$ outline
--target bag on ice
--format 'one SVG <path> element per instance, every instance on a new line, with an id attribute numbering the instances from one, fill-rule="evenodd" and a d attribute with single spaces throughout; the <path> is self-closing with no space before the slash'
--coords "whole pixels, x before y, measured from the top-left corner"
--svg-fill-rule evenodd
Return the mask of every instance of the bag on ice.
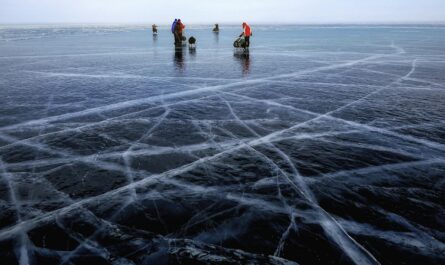
<path id="1" fill-rule="evenodd" d="M 246 42 L 244 37 L 239 37 L 239 38 L 235 40 L 234 44 L 233 44 L 235 48 L 244 48 L 245 46 L 245 44 Z"/>

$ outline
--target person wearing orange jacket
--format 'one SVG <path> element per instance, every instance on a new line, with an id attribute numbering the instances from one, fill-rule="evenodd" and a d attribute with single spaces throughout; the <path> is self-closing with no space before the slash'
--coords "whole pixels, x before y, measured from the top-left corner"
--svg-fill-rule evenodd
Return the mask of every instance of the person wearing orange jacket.
<path id="1" fill-rule="evenodd" d="M 252 36 L 252 32 L 250 26 L 245 22 L 243 22 L 242 27 L 243 27 L 243 31 L 240 37 L 244 36 L 245 40 L 245 47 L 243 48 L 248 48 L 250 45 L 250 37 Z"/>
<path id="2" fill-rule="evenodd" d="M 180 43 L 182 43 L 183 39 L 183 32 L 185 28 L 185 26 L 182 22 L 179 18 L 176 24 L 176 31 L 178 35 Z"/>

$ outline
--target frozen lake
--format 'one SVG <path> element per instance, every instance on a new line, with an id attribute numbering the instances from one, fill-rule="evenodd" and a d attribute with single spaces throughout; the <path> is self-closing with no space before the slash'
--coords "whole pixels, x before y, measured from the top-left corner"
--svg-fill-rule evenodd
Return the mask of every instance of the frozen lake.
<path id="1" fill-rule="evenodd" d="M 210 27 L 192 27 L 186 30 L 186 36 L 195 36 L 198 42 L 196 51 L 174 49 L 172 35 L 165 26 L 154 38 L 150 29 L 141 27 L 2 27 L 0 35 L 0 264 L 111 264 L 115 265 L 152 264 L 445 264 L 445 26 L 329 26 L 253 26 L 250 54 L 235 53 L 232 44 L 242 27 L 221 27 L 221 34 L 213 34 Z"/>

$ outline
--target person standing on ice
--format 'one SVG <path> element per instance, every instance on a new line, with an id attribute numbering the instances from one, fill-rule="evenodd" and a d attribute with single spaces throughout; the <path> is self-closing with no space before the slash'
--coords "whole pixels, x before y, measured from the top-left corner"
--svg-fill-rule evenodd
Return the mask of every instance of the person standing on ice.
<path id="1" fill-rule="evenodd" d="M 219 24 L 215 24 L 215 26 L 213 30 L 214 33 L 219 33 Z"/>
<path id="2" fill-rule="evenodd" d="M 178 35 L 179 40 L 179 44 L 177 45 L 181 45 L 183 40 L 184 40 L 183 37 L 183 33 L 185 26 L 182 22 L 181 19 L 178 19 L 176 26 L 176 31 Z"/>
<path id="3" fill-rule="evenodd" d="M 243 22 L 242 27 L 243 27 L 243 31 L 241 35 L 238 37 L 244 37 L 245 39 L 245 43 L 244 48 L 249 48 L 250 46 L 250 37 L 252 36 L 252 32 L 250 26 L 245 22 Z"/>
<path id="4" fill-rule="evenodd" d="M 177 29 L 176 31 L 178 20 L 179 19 L 175 19 L 171 27 L 171 31 L 174 36 L 174 43 L 175 45 L 179 45 L 180 41 L 179 43 L 179 36 L 177 34 Z"/>

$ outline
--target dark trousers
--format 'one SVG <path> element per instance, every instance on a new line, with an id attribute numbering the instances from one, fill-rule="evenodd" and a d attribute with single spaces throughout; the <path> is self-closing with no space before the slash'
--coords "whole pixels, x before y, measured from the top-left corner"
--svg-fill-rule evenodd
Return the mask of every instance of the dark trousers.
<path id="1" fill-rule="evenodd" d="M 248 38 L 246 35 L 245 40 L 245 47 L 250 47 L 250 35 Z"/>
<path id="2" fill-rule="evenodd" d="M 183 36 L 182 33 L 175 32 L 174 35 L 175 41 L 175 45 L 177 46 L 181 46 L 182 44 L 182 40 Z"/>

